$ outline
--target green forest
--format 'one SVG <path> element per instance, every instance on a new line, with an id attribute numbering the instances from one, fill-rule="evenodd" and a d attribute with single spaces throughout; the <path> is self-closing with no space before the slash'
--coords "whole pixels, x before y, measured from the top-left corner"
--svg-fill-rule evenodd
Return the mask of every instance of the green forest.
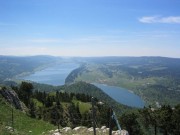
<path id="1" fill-rule="evenodd" d="M 25 105 L 26 115 L 31 118 L 40 121 L 44 121 L 49 123 L 59 128 L 68 126 L 73 128 L 78 126 L 82 126 L 91 127 L 92 125 L 92 108 L 91 99 L 92 95 L 88 94 L 67 92 L 63 90 L 56 91 L 52 92 L 39 91 L 34 87 L 32 83 L 27 82 L 23 82 L 18 86 L 5 87 L 5 86 L 1 87 L 1 91 L 3 90 L 7 91 L 10 90 L 14 90 L 17 94 L 19 98 Z M 127 130 L 130 135 L 153 135 L 151 134 L 158 135 L 180 135 L 180 104 L 173 108 L 168 105 L 163 105 L 160 109 L 155 109 L 150 106 L 142 109 L 130 108 L 121 108 L 124 112 L 118 112 L 117 114 L 119 122 L 122 128 Z M 97 98 L 94 98 L 95 104 L 97 127 L 101 127 L 102 125 L 109 126 L 109 116 L 110 118 L 109 111 L 110 107 L 107 103 L 108 101 L 101 104 L 100 103 L 101 100 Z M 85 85 L 87 91 L 89 91 L 95 86 L 85 83 L 81 83 L 81 86 Z M 6 119 L 2 119 L 2 116 L 5 114 L 0 113 L 1 117 L 1 127 L 6 123 Z M 73 89 L 79 91 L 79 85 L 72 85 Z M 113 128 L 118 129 L 114 121 Z M 1 95 L 1 104 L 3 103 L 4 99 Z"/>

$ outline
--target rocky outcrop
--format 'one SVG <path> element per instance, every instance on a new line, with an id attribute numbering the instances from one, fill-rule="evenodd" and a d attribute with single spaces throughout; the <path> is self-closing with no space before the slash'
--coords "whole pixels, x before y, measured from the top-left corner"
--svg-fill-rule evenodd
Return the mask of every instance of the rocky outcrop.
<path id="1" fill-rule="evenodd" d="M 1 89 L 0 92 L 1 95 L 11 104 L 17 109 L 21 110 L 22 112 L 24 109 L 25 104 L 24 106 L 23 103 L 19 100 L 18 96 L 14 90 Z"/>
<path id="2" fill-rule="evenodd" d="M 66 127 L 59 130 L 58 129 L 49 131 L 49 135 L 65 135 L 69 134 L 76 135 L 93 135 L 93 127 L 88 128 L 81 126 L 80 127 L 76 127 L 73 129 L 69 128 L 71 127 Z M 109 135 L 109 128 L 105 127 L 107 126 L 103 126 L 100 128 L 96 128 L 96 134 L 99 135 Z M 112 131 L 112 135 L 129 135 L 127 131 L 125 130 L 118 131 L 118 130 L 116 131 Z"/>

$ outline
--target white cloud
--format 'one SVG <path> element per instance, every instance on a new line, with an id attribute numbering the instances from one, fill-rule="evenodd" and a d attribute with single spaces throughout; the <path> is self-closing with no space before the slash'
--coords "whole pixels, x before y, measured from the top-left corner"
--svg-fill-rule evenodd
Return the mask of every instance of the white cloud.
<path id="1" fill-rule="evenodd" d="M 176 23 L 180 24 L 180 16 L 170 16 L 166 17 L 156 16 L 147 16 L 139 18 L 139 21 L 143 23 L 171 23 L 175 24 Z"/>

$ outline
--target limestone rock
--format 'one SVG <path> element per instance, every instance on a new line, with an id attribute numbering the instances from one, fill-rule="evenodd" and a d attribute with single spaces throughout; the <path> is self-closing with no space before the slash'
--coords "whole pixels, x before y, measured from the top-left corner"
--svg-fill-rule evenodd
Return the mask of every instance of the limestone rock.
<path id="1" fill-rule="evenodd" d="M 21 110 L 22 112 L 24 110 L 24 106 L 22 102 L 20 100 L 18 96 L 14 90 L 1 89 L 0 92 L 1 95 L 11 104 L 17 109 Z"/>
<path id="2" fill-rule="evenodd" d="M 69 128 L 71 127 L 66 127 L 62 129 L 63 131 L 67 132 L 73 129 Z"/>
<path id="3" fill-rule="evenodd" d="M 102 130 L 106 129 L 106 126 L 102 126 L 101 128 Z"/>

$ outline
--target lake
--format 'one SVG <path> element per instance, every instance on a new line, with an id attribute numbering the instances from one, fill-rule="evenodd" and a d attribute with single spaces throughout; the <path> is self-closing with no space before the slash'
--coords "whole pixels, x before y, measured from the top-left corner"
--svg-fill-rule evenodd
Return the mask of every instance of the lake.
<path id="1" fill-rule="evenodd" d="M 63 63 L 61 64 L 57 64 L 40 71 L 38 71 L 30 75 L 20 78 L 20 79 L 33 81 L 36 82 L 46 84 L 55 85 L 53 86 L 63 85 L 65 84 L 65 80 L 67 76 L 68 76 L 71 71 L 79 67 L 79 64 L 73 63 Z"/>
<path id="2" fill-rule="evenodd" d="M 142 99 L 137 95 L 131 92 L 126 89 L 120 87 L 110 86 L 104 84 L 92 83 L 96 86 L 101 89 L 107 94 L 111 97 L 118 102 L 123 104 L 126 105 L 133 107 L 143 108 L 145 104 L 144 103 Z"/>
<path id="3" fill-rule="evenodd" d="M 38 71 L 32 74 L 25 77 L 19 79 L 21 79 L 28 80 L 40 83 L 48 84 L 56 86 L 65 84 L 65 80 L 71 71 L 79 67 L 81 65 L 74 63 L 64 63 L 60 64 L 57 64 L 40 71 Z M 113 86 L 109 86 L 104 84 L 92 83 L 101 89 L 107 94 L 115 100 L 120 103 L 126 105 L 134 107 L 142 108 L 144 105 L 144 103 L 142 99 L 138 96 L 131 92 L 126 89 L 118 87 Z"/>

